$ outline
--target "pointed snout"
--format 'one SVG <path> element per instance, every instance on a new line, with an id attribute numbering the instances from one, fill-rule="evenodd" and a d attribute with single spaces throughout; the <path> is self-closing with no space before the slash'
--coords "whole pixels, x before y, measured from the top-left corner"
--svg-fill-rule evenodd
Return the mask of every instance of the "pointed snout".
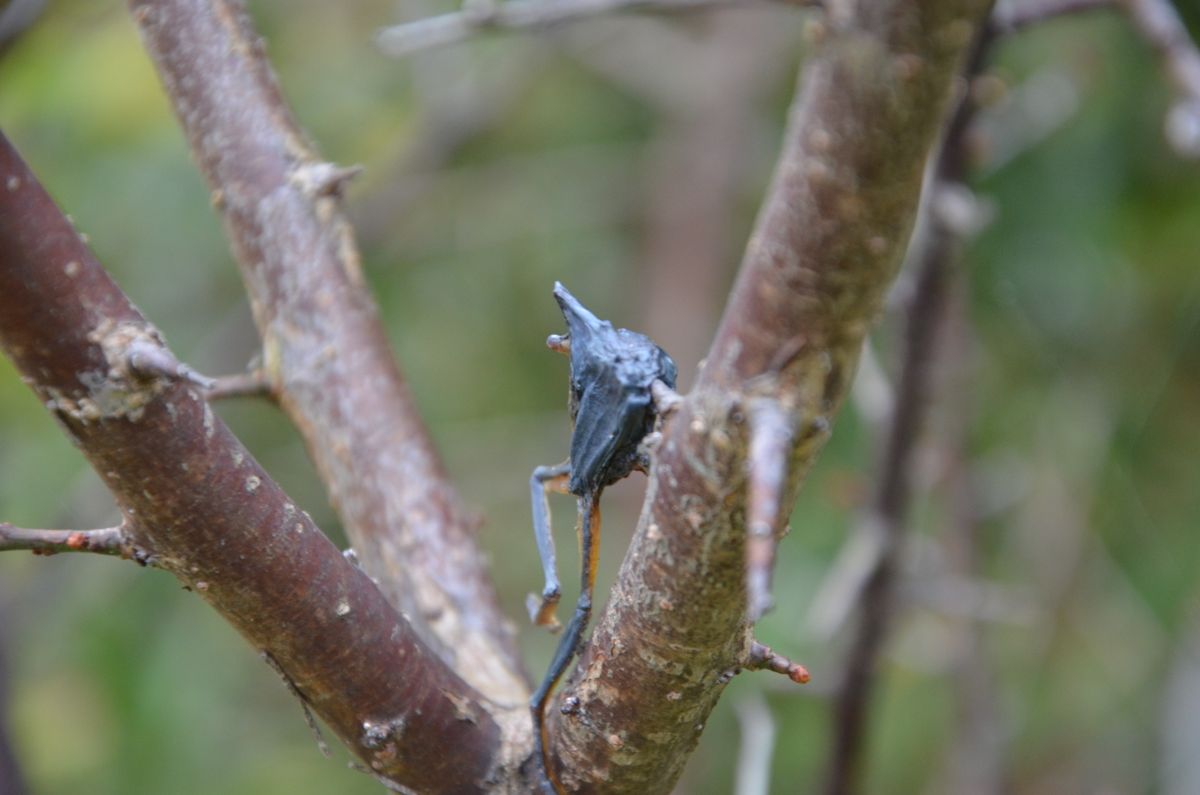
<path id="1" fill-rule="evenodd" d="M 576 344 L 584 342 L 598 334 L 602 333 L 611 329 L 611 324 L 606 321 L 601 320 L 579 302 L 560 282 L 556 282 L 553 293 L 566 320 L 570 337 Z"/>

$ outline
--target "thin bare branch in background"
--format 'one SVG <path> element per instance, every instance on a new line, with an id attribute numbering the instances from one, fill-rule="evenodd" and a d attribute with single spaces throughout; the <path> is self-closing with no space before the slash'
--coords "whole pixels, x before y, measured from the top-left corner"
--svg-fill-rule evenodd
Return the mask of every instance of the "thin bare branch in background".
<path id="1" fill-rule="evenodd" d="M 509 31 L 544 29 L 587 18 L 625 12 L 657 12 L 686 11 L 719 6 L 731 6 L 762 2 L 786 2 L 786 0 L 511 0 L 504 2 L 483 0 L 464 4 L 462 11 L 402 24 L 380 30 L 375 42 L 386 55 L 400 57 L 425 49 L 450 45 L 465 41 L 481 32 L 494 30 Z M 793 5 L 809 4 L 796 1 Z"/>
<path id="2" fill-rule="evenodd" d="M 1161 792 L 1165 795 L 1191 795 L 1200 790 L 1200 759 L 1195 752 L 1195 740 L 1200 734 L 1200 633 L 1196 629 L 1195 613 L 1185 625 L 1192 628 L 1177 641 L 1166 672 L 1163 691 L 1159 735 L 1161 744 L 1160 773 Z"/>
<path id="3" fill-rule="evenodd" d="M 1071 76 L 1059 68 L 1051 66 L 1006 89 L 1003 100 L 993 106 L 981 109 L 976 114 L 969 134 L 977 150 L 982 150 L 977 167 L 981 177 L 998 172 L 1021 156 L 1033 150 L 1074 119 L 1081 106 L 1082 89 Z"/>
<path id="4" fill-rule="evenodd" d="M 1175 103 L 1168 112 L 1165 128 L 1168 141 L 1180 154 L 1189 157 L 1200 157 L 1200 53 L 1170 0 L 1120 0 L 1138 31 L 1157 53 L 1177 95 Z"/>
<path id="5" fill-rule="evenodd" d="M 16 43 L 26 31 L 34 25 L 45 8 L 45 0 L 10 0 L 0 12 L 0 57 L 4 56 Z"/>
<path id="6" fill-rule="evenodd" d="M 998 6 L 989 28 L 989 36 L 1007 36 L 1064 16 L 1097 10 L 1112 9 L 1123 11 L 1137 32 L 1155 51 L 1176 94 L 1176 99 L 1167 114 L 1164 128 L 1168 142 L 1183 157 L 1200 158 L 1200 51 L 1170 0 L 1031 0 L 1027 2 L 1010 2 Z"/>
<path id="7" fill-rule="evenodd" d="M 734 705 L 741 733 L 734 791 L 735 795 L 769 795 L 771 781 L 771 767 L 778 729 L 766 699 L 759 693 L 755 692 L 746 695 Z"/>
<path id="8" fill-rule="evenodd" d="M 11 602 L 10 590 L 0 588 L 0 793 L 7 795 L 27 795 L 29 791 L 9 730 L 9 706 L 10 672 L 8 666 L 8 651 L 14 623 L 10 620 Z"/>
<path id="9" fill-rule="evenodd" d="M 984 529 L 977 500 L 971 444 L 975 416 L 976 392 L 973 388 L 977 343 L 971 321 L 968 291 L 965 278 L 955 284 L 950 297 L 944 341 L 942 396 L 945 458 L 943 490 L 951 518 L 945 544 L 952 569 L 962 578 L 978 577 L 984 568 Z M 957 657 L 953 670 L 958 725 L 945 762 L 946 792 L 1000 795 L 1011 790 L 1007 769 L 1007 727 L 1000 707 L 992 661 L 987 649 L 987 628 L 978 615 L 966 615 L 958 622 Z"/>
<path id="10" fill-rule="evenodd" d="M 1009 0 L 998 3 L 990 24 L 991 31 L 997 35 L 1011 35 L 1040 24 L 1067 16 L 1099 10 L 1114 8 L 1120 0 L 1024 0 Z"/>

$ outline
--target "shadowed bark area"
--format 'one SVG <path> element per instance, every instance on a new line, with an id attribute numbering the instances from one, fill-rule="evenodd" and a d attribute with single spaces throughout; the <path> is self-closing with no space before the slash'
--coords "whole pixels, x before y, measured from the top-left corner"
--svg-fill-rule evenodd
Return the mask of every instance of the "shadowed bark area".
<path id="1" fill-rule="evenodd" d="M 305 700 L 361 759 L 392 780 L 428 792 L 484 792 L 500 745 L 501 726 L 481 707 L 478 694 L 435 656 L 362 571 L 350 564 L 304 513 L 300 512 L 212 411 L 196 387 L 182 379 L 139 372 L 131 352 L 169 354 L 159 334 L 111 280 L 5 138 L 0 135 L 0 345 L 111 490 L 126 518 L 124 528 L 152 565 L 168 570 L 221 613 L 253 646 L 274 660 Z"/>
<path id="2" fill-rule="evenodd" d="M 263 338 L 263 366 L 281 404 L 303 436 L 362 564 L 430 645 L 475 686 L 499 701 L 521 701 L 529 695 L 508 621 L 501 613 L 473 532 L 477 521 L 464 510 L 440 463 L 393 356 L 362 274 L 353 234 L 339 207 L 340 191 L 352 172 L 321 160 L 290 114 L 242 3 L 231 0 L 131 0 L 130 7 L 224 224 L 249 292 L 255 320 Z"/>
<path id="3" fill-rule="evenodd" d="M 696 388 L 666 425 L 638 528 L 610 600 L 579 668 L 552 711 L 552 746 L 566 787 L 587 792 L 669 792 L 733 668 L 746 660 L 750 644 L 744 585 L 744 490 L 747 435 L 745 418 L 757 401 L 773 401 L 786 410 L 796 430 L 786 504 L 791 504 L 803 475 L 821 448 L 850 382 L 863 341 L 904 252 L 916 213 L 925 162 L 939 131 L 962 59 L 991 6 L 986 0 L 902 1 L 834 4 L 817 55 L 805 66 L 777 170 L 716 338 Z"/>

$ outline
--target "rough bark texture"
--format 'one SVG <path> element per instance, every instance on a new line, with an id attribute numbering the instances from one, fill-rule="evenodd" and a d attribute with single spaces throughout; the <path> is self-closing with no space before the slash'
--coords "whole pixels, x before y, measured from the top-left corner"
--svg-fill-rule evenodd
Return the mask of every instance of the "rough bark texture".
<path id="1" fill-rule="evenodd" d="M 501 744 L 501 726 L 480 705 L 480 696 L 435 656 L 362 571 L 349 563 L 303 512 L 299 511 L 213 412 L 196 387 L 182 379 L 140 375 L 130 366 L 130 349 L 167 351 L 161 337 L 111 280 L 5 138 L 0 135 L 0 346 L 113 492 L 126 520 L 125 528 L 151 564 L 169 571 L 221 613 L 252 645 L 274 661 L 308 703 L 356 754 L 386 777 L 424 792 L 484 792 Z"/>
<path id="2" fill-rule="evenodd" d="M 0 155 L 0 342 L 118 497 L 134 544 L 198 592 L 276 663 L 348 746 L 384 776 L 421 792 L 528 791 L 517 764 L 530 747 L 523 675 L 463 509 L 443 473 L 386 343 L 337 199 L 347 173 L 319 159 L 291 118 L 241 4 L 232 0 L 131 0 L 131 8 L 234 244 L 264 344 L 264 370 L 280 402 L 301 430 L 366 569 L 381 581 L 384 594 L 346 560 L 276 486 L 213 414 L 195 387 L 178 378 L 137 375 L 127 355 L 132 344 L 165 351 L 161 338 L 112 283 L 7 144 Z M 794 432 L 786 504 L 821 447 L 912 228 L 925 160 L 939 129 L 962 57 L 990 7 L 989 0 L 833 0 L 817 34 L 821 48 L 804 71 L 779 166 L 697 388 L 666 423 L 639 527 L 613 593 L 578 670 L 550 712 L 551 745 L 560 779 L 573 791 L 651 793 L 670 792 L 731 672 L 752 660 L 744 581 L 746 418 L 765 403 L 783 410 Z"/>
<path id="3" fill-rule="evenodd" d="M 638 530 L 623 563 L 615 589 L 579 667 L 552 713 L 552 738 L 561 778 L 569 788 L 591 792 L 667 792 L 676 780 L 734 666 L 745 659 L 750 642 L 743 582 L 746 432 L 744 418 L 755 400 L 776 401 L 788 410 L 797 429 L 787 505 L 822 444 L 851 379 L 863 341 L 906 246 L 916 212 L 925 162 L 940 128 L 963 57 L 991 6 L 986 0 L 901 1 L 830 4 L 827 37 L 804 70 L 780 162 L 716 338 L 696 388 L 666 426 Z"/>
<path id="4" fill-rule="evenodd" d="M 239 0 L 130 0 L 133 15 L 225 225 L 244 278 L 263 343 L 263 365 L 281 403 L 302 434 L 362 564 L 435 649 L 481 691 L 502 702 L 522 701 L 529 694 L 508 622 L 501 613 L 474 535 L 476 520 L 465 511 L 447 479 L 389 347 L 373 301 L 364 282 L 352 230 L 339 209 L 339 193 L 348 173 L 322 160 L 292 118 L 244 8 Z"/>

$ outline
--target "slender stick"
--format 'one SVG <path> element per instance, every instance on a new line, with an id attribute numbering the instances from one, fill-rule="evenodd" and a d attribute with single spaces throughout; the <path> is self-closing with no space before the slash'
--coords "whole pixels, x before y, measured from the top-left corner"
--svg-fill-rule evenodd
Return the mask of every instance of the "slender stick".
<path id="1" fill-rule="evenodd" d="M 998 35 L 1012 35 L 1054 19 L 1099 10 L 1114 8 L 1120 0 L 1035 0 L 1031 2 L 1014 2 L 999 4 L 991 22 L 991 30 Z"/>
<path id="2" fill-rule="evenodd" d="M 1200 157 L 1200 52 L 1170 0 L 1120 0 L 1136 29 L 1157 53 L 1178 96 L 1176 103 L 1168 113 L 1166 131 L 1170 144 L 1181 154 L 1188 157 Z"/>
<path id="3" fill-rule="evenodd" d="M 11 715 L 9 689 L 11 678 L 7 658 L 14 627 L 11 617 L 11 591 L 0 589 L 0 791 L 6 795 L 29 795 L 29 789 L 13 744 L 7 716 Z"/>
<path id="4" fill-rule="evenodd" d="M 777 737 L 777 727 L 769 706 L 762 694 L 755 692 L 744 697 L 735 707 L 741 734 L 736 773 L 735 795 L 766 795 L 770 792 L 771 774 L 771 765 Z"/>
<path id="5" fill-rule="evenodd" d="M 376 42 L 381 51 L 392 57 L 406 56 L 422 50 L 461 43 L 482 32 L 491 30 L 512 31 L 547 28 L 602 15 L 626 12 L 653 12 L 686 11 L 719 6 L 744 6 L 768 0 L 511 0 L 507 2 L 485 1 L 465 4 L 464 10 L 385 28 L 377 33 Z M 812 4 L 795 1 L 795 5 Z"/>
<path id="6" fill-rule="evenodd" d="M 796 663 L 765 645 L 756 641 L 751 644 L 750 651 L 744 666 L 748 670 L 767 670 L 785 675 L 794 682 L 798 684 L 807 684 L 810 680 L 810 674 L 803 665 Z"/>

